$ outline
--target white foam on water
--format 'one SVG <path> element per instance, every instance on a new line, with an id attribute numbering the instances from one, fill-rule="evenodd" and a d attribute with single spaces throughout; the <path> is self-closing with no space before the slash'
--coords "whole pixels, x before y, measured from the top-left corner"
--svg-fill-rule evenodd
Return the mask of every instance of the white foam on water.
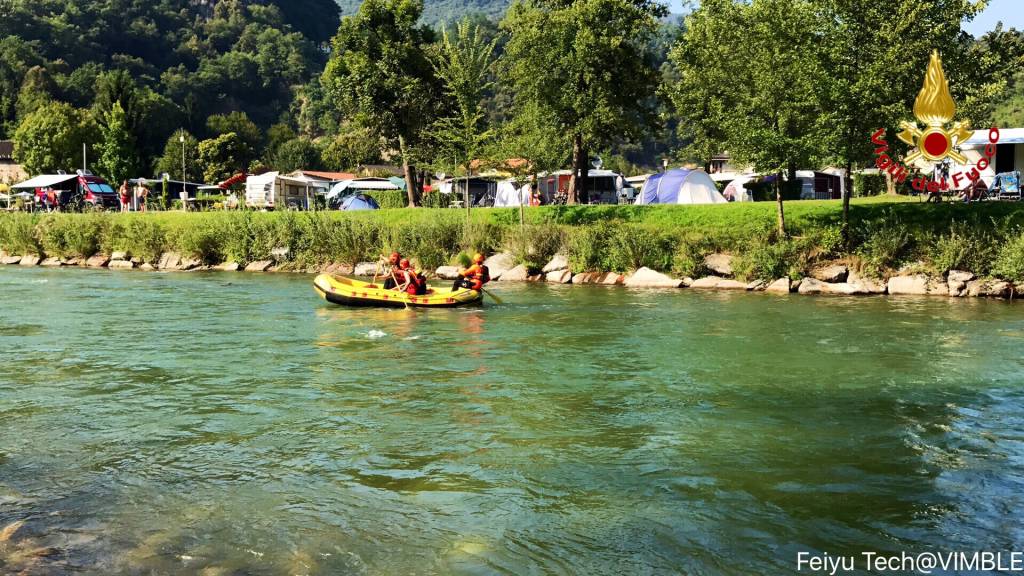
<path id="1" fill-rule="evenodd" d="M 379 339 L 388 335 L 384 332 L 379 330 L 370 330 L 367 334 L 368 339 Z"/>
<path id="2" fill-rule="evenodd" d="M 418 336 L 410 336 L 403 339 L 403 340 L 408 341 L 412 341 L 421 339 L 420 338 L 420 336 L 416 335 Z"/>

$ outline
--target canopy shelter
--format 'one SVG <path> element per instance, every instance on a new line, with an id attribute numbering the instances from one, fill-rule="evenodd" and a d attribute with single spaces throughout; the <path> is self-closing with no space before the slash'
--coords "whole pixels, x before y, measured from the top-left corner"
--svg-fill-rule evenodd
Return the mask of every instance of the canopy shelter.
<path id="1" fill-rule="evenodd" d="M 638 205 L 655 204 L 703 204 L 728 203 L 726 199 L 718 190 L 711 178 L 702 170 L 675 169 L 652 175 L 645 183 L 641 192 L 637 197 L 634 203 Z"/>
<path id="2" fill-rule="evenodd" d="M 531 191 L 529 183 L 521 186 L 515 180 L 507 179 L 497 183 L 496 193 L 494 201 L 494 207 L 529 206 Z"/>
<path id="3" fill-rule="evenodd" d="M 617 204 L 624 188 L 628 187 L 626 181 L 619 173 L 609 170 L 590 169 L 587 173 L 587 198 L 579 198 L 580 203 L 595 204 Z M 573 174 L 572 170 L 563 170 L 540 175 L 538 184 L 540 191 L 546 203 L 550 203 L 559 193 L 568 191 L 569 185 Z"/>
<path id="4" fill-rule="evenodd" d="M 444 180 L 438 185 L 438 190 L 445 194 L 453 194 L 461 201 L 468 192 L 470 206 L 483 207 L 494 206 L 498 188 L 498 183 L 492 179 L 475 176 L 467 177 L 451 178 Z"/>
<path id="5" fill-rule="evenodd" d="M 734 179 L 727 184 L 722 194 L 729 202 L 746 202 L 753 201 L 753 197 L 751 193 L 745 186 L 757 177 L 754 175 L 745 175 Z"/>
<path id="6" fill-rule="evenodd" d="M 348 192 L 367 190 L 404 190 L 404 180 L 396 178 L 388 178 L 369 177 L 365 178 L 356 178 L 347 180 L 343 180 L 334 184 L 327 193 L 326 197 L 329 201 L 339 197 L 345 196 Z"/>
<path id="7" fill-rule="evenodd" d="M 348 196 L 342 201 L 340 209 L 344 211 L 378 210 L 380 207 L 377 201 L 369 195 L 358 192 Z"/>
<path id="8" fill-rule="evenodd" d="M 65 183 L 74 181 L 78 178 L 77 174 L 59 174 L 57 175 L 41 175 L 11 186 L 12 189 L 25 189 L 50 188 L 58 186 Z"/>

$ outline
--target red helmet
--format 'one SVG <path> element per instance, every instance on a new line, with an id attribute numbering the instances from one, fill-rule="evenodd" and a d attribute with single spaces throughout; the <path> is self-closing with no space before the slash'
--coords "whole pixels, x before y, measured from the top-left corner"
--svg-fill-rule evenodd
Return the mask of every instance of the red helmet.
<path id="1" fill-rule="evenodd" d="M 482 264 L 485 260 L 484 256 L 480 253 L 476 253 L 473 257 L 473 262 L 477 264 Z"/>
<path id="2" fill-rule="evenodd" d="M 399 263 L 401 259 L 401 255 L 397 252 L 393 252 L 390 256 L 388 261 L 392 264 L 397 264 Z"/>
<path id="3" fill-rule="evenodd" d="M 405 269 L 406 269 L 410 267 L 410 263 L 408 259 L 406 258 L 402 258 L 399 264 L 400 268 Z"/>

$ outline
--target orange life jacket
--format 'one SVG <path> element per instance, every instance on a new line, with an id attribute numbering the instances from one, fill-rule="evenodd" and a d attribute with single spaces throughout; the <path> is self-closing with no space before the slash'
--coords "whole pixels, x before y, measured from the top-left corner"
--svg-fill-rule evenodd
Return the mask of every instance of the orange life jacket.
<path id="1" fill-rule="evenodd" d="M 466 277 L 472 284 L 471 289 L 476 290 L 480 290 L 484 284 L 490 281 L 489 272 L 488 267 L 482 264 L 474 264 L 467 269 L 461 272 L 462 276 Z"/>

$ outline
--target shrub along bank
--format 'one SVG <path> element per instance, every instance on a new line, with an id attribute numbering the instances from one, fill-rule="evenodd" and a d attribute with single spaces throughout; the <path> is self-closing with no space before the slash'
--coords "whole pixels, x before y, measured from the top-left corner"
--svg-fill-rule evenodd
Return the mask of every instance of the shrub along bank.
<path id="1" fill-rule="evenodd" d="M 354 213 L 235 212 L 122 214 L 0 214 L 0 249 L 14 255 L 35 254 L 42 257 L 81 258 L 121 251 L 153 263 L 165 252 L 177 252 L 209 264 L 284 259 L 294 269 L 314 268 L 333 263 L 352 265 L 395 250 L 414 256 L 424 268 L 466 262 L 470 253 L 509 251 L 517 262 L 539 269 L 556 253 L 567 254 L 574 272 L 591 271 L 627 272 L 643 267 L 693 278 L 704 274 L 704 256 L 717 252 L 733 253 L 735 274 L 741 279 L 799 278 L 821 263 L 840 259 L 869 274 L 883 276 L 903 267 L 938 275 L 954 269 L 1024 283 L 1024 206 L 1002 203 L 930 205 L 856 198 L 851 209 L 851 240 L 845 244 L 840 231 L 840 203 L 833 201 L 792 202 L 786 206 L 789 237 L 780 239 L 774 231 L 775 204 L 752 203 L 708 206 L 552 206 L 526 210 L 522 226 L 518 209 L 474 209 L 468 219 L 466 211 L 447 209 L 401 209 Z"/>

